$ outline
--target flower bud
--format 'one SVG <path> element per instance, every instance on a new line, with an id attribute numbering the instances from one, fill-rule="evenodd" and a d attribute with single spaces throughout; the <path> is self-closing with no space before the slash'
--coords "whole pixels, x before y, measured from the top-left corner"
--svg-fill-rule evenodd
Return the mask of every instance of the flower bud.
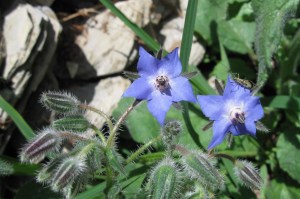
<path id="1" fill-rule="evenodd" d="M 162 199 L 160 198 L 168 199 L 172 199 L 177 197 L 180 186 L 179 175 L 180 177 L 179 170 L 176 166 L 173 160 L 169 158 L 166 158 L 157 165 L 153 170 L 150 176 L 149 182 L 150 194 L 150 198 L 153 199 Z"/>
<path id="2" fill-rule="evenodd" d="M 90 123 L 89 122 L 84 116 L 80 115 L 74 115 L 72 116 L 67 116 L 63 118 L 56 120 L 52 123 L 52 127 L 57 130 L 63 130 L 75 132 L 85 132 L 90 127 Z"/>
<path id="3" fill-rule="evenodd" d="M 252 189 L 260 189 L 262 185 L 262 179 L 259 174 L 257 170 L 253 165 L 251 162 L 243 161 L 239 161 L 237 160 L 235 164 L 234 171 L 235 169 L 235 175 L 237 176 L 241 183 L 248 187 Z"/>
<path id="4" fill-rule="evenodd" d="M 163 141 L 167 146 L 172 145 L 176 137 L 182 130 L 182 126 L 180 122 L 175 120 L 174 120 L 166 123 L 162 129 Z"/>
<path id="5" fill-rule="evenodd" d="M 26 162 L 37 163 L 44 159 L 45 155 L 50 152 L 55 151 L 59 149 L 62 141 L 60 137 L 56 135 L 56 132 L 52 129 L 45 129 L 40 133 L 23 148 L 21 154 L 21 160 L 22 162 Z"/>
<path id="6" fill-rule="evenodd" d="M 65 92 L 62 93 L 58 92 L 45 92 L 47 93 L 43 93 L 40 99 L 40 101 L 44 106 L 50 110 L 53 110 L 57 112 L 57 113 L 66 114 L 73 114 L 79 111 L 79 109 L 78 107 L 80 104 L 79 100 L 77 98 L 70 94 Z"/>
<path id="7" fill-rule="evenodd" d="M 52 187 L 54 191 L 59 191 L 66 187 L 67 186 L 73 184 L 74 180 L 87 169 L 85 160 L 83 158 L 75 157 L 70 157 L 65 159 L 64 159 L 58 167 L 52 181 Z"/>
<path id="8" fill-rule="evenodd" d="M 222 176 L 219 172 L 214 166 L 210 159 L 206 154 L 199 152 L 193 152 L 183 156 L 182 161 L 183 161 L 184 169 L 190 177 L 198 180 L 199 182 L 213 190 L 219 189 L 223 189 L 224 185 L 224 181 Z"/>
<path id="9" fill-rule="evenodd" d="M 60 163 L 61 163 L 63 159 L 67 158 L 68 156 L 67 154 L 63 154 L 53 159 L 49 162 L 43 166 L 43 167 L 38 173 L 38 174 L 36 178 L 38 182 L 42 182 L 44 183 L 48 181 L 50 181 L 51 178 L 54 174 L 56 170 L 56 169 Z"/>
<path id="10" fill-rule="evenodd" d="M 4 176 L 13 174 L 14 170 L 13 165 L 1 159 L 0 160 L 0 176 Z"/>

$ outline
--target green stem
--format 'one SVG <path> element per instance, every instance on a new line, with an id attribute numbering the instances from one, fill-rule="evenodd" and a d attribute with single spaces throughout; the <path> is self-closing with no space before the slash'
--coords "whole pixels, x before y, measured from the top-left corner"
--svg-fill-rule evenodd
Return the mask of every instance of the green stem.
<path id="1" fill-rule="evenodd" d="M 106 144 L 106 139 L 102 132 L 94 125 L 91 126 L 92 128 L 97 134 L 100 138 L 101 140 L 104 144 L 105 146 Z"/>
<path id="2" fill-rule="evenodd" d="M 221 158 L 225 158 L 233 162 L 234 164 L 236 161 L 237 160 L 233 157 L 229 155 L 225 154 L 217 153 L 219 154 L 210 154 L 210 156 L 218 157 Z"/>
<path id="3" fill-rule="evenodd" d="M 64 138 L 69 139 L 71 139 L 69 138 L 76 140 L 85 141 L 92 140 L 89 138 L 87 138 L 77 134 L 68 132 L 69 131 L 59 131 L 61 132 L 57 132 L 57 134 Z"/>
<path id="4" fill-rule="evenodd" d="M 126 161 L 127 164 L 131 162 L 135 159 L 148 148 L 153 144 L 158 141 L 161 140 L 162 136 L 163 135 L 160 135 L 151 140 L 147 143 L 145 144 L 140 148 L 132 154 L 131 155 Z"/>
<path id="5" fill-rule="evenodd" d="M 113 127 L 113 124 L 109 117 L 102 111 L 88 105 L 84 104 L 80 104 L 79 106 L 81 109 L 88 110 L 92 111 L 102 116 L 105 120 L 106 121 L 110 131 L 112 131 Z"/>
<path id="6" fill-rule="evenodd" d="M 109 191 L 113 184 L 113 171 L 110 165 L 108 163 L 106 166 L 106 188 L 104 190 L 106 197 L 107 198 Z M 106 162 L 108 162 L 107 159 Z"/>
<path id="7" fill-rule="evenodd" d="M 91 143 L 90 143 L 84 147 L 82 148 L 78 154 L 78 156 L 82 157 L 86 157 L 87 154 L 97 145 L 99 145 L 97 143 L 93 142 Z"/>
<path id="8" fill-rule="evenodd" d="M 131 106 L 129 107 L 128 108 L 119 119 L 115 125 L 112 129 L 112 131 L 111 131 L 107 141 L 107 147 L 113 146 L 112 145 L 114 140 L 118 129 L 119 127 L 124 121 L 129 114 L 134 108 L 136 106 L 142 101 L 138 100 L 135 100 Z"/>

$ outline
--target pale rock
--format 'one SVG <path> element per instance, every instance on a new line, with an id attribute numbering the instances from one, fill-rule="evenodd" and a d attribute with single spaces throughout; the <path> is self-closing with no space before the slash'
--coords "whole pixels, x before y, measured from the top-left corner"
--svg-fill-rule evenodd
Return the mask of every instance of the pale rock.
<path id="1" fill-rule="evenodd" d="M 183 32 L 184 22 L 184 18 L 182 17 L 178 17 L 171 20 L 165 24 L 160 32 L 161 34 L 165 36 L 165 40 L 163 45 L 164 49 L 165 49 L 170 52 L 171 51 L 175 48 L 181 46 L 181 41 Z M 189 62 L 190 65 L 195 65 L 195 66 L 199 64 L 203 58 L 205 51 L 204 47 L 198 42 L 197 41 L 196 37 L 193 37 L 193 40 Z"/>
<path id="2" fill-rule="evenodd" d="M 28 4 L 20 4 L 8 13 L 4 18 L 3 32 L 6 48 L 6 59 L 2 75 L 5 80 L 9 80 L 11 83 L 11 90 L 7 90 L 5 98 L 9 101 L 10 104 L 15 105 L 20 100 L 18 104 L 17 110 L 21 112 L 24 108 L 30 95 L 37 87 L 43 79 L 49 67 L 57 45 L 58 37 L 61 31 L 61 26 L 52 10 L 48 7 L 34 7 Z M 0 109 L 0 119 L 4 122 L 8 115 Z"/>
<path id="3" fill-rule="evenodd" d="M 76 38 L 76 43 L 80 48 L 84 54 L 89 64 L 89 66 L 84 62 L 78 63 L 79 67 L 69 63 L 68 66 L 75 66 L 75 69 L 78 69 L 76 75 L 78 77 L 86 79 L 92 77 L 110 74 L 122 71 L 126 65 L 130 64 L 136 58 L 137 54 L 136 48 L 134 48 L 136 37 L 135 33 L 129 28 L 117 17 L 107 10 L 88 20 L 85 26 L 83 33 Z M 148 24 L 150 19 L 149 18 L 152 4 L 152 0 L 128 0 L 130 1 L 119 2 L 115 4 L 131 21 L 142 27 Z M 87 73 L 91 66 L 96 73 L 92 74 Z M 69 71 L 73 71 L 69 67 Z"/>
<path id="4" fill-rule="evenodd" d="M 110 116 L 112 112 L 117 106 L 120 99 L 122 95 L 129 86 L 130 85 L 130 81 L 119 76 L 119 77 L 108 78 L 100 81 L 99 83 L 95 83 L 87 84 L 83 86 L 79 86 L 70 88 L 70 92 L 77 96 L 81 101 L 88 100 L 87 104 L 98 109 L 99 109 L 105 113 Z M 101 128 L 105 121 L 102 117 L 95 113 L 87 110 L 86 115 L 87 119 L 99 128 Z"/>

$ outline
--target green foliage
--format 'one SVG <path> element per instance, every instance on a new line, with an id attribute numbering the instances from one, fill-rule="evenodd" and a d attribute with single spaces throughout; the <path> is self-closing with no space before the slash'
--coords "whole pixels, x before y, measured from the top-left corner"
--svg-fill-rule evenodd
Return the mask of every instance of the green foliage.
<path id="1" fill-rule="evenodd" d="M 255 47 L 258 58 L 259 64 L 259 71 L 257 81 L 260 86 L 264 85 L 271 71 L 274 66 L 272 60 L 273 55 L 278 48 L 283 31 L 283 29 L 289 17 L 293 16 L 296 11 L 298 6 L 299 0 L 288 0 L 290 1 L 282 0 L 252 0 L 252 6 L 254 11 L 256 24 L 257 28 L 256 27 Z"/>
<path id="2" fill-rule="evenodd" d="M 0 108 L 1 108 L 6 112 L 7 112 L 10 117 L 11 117 L 14 122 L 18 127 L 21 132 L 26 139 L 29 139 L 35 136 L 35 135 L 32 129 L 31 128 L 17 111 L 7 102 L 6 101 L 1 95 L 0 97 Z"/>
<path id="3" fill-rule="evenodd" d="M 0 160 L 0 175 L 15 175 L 19 174 L 32 176 L 38 173 L 37 179 L 67 196 L 78 199 L 93 198 L 145 198 L 149 197 L 156 198 L 213 198 L 215 193 L 221 198 L 267 198 L 280 198 L 289 199 L 300 198 L 300 164 L 298 156 L 300 151 L 300 102 L 299 59 L 300 42 L 299 19 L 290 22 L 289 18 L 297 14 L 299 0 L 189 0 L 182 38 L 180 55 L 184 72 L 198 71 L 200 74 L 190 79 L 196 94 L 215 94 L 213 81 L 208 82 L 209 77 L 216 77 L 222 83 L 226 81 L 228 72 L 240 78 L 253 81 L 257 86 L 257 91 L 265 110 L 265 116 L 262 122 L 270 129 L 270 134 L 257 132 L 257 139 L 247 136 L 234 136 L 231 148 L 223 143 L 214 151 L 205 151 L 212 137 L 212 130 L 201 130 L 208 122 L 197 104 L 183 103 L 183 110 L 171 108 L 167 115 L 167 121 L 177 120 L 182 126 L 181 133 L 167 137 L 160 136 L 162 131 L 161 127 L 147 109 L 147 102 L 142 102 L 131 111 L 124 122 L 119 120 L 133 103 L 134 99 L 122 98 L 113 114 L 115 124 L 109 116 L 94 107 L 88 107 L 69 94 L 61 95 L 51 95 L 46 104 L 63 113 L 52 125 L 56 133 L 54 137 L 64 141 L 60 143 L 66 148 L 56 146 L 33 162 L 38 162 L 46 156 L 49 161 L 43 166 L 35 164 L 21 164 L 9 159 L 4 161 Z M 249 159 L 261 169 L 260 173 L 264 183 L 250 187 L 261 190 L 254 193 L 240 184 L 234 172 L 235 159 Z M 138 41 L 156 53 L 160 46 L 146 31 L 132 22 L 109 0 L 99 0 L 102 4 L 123 21 L 138 36 Z M 31 183 L 18 190 L 15 198 L 57 198 L 61 197 L 38 184 Z M 0 96 L 0 106 L 12 119 L 26 138 L 38 138 L 17 111 Z M 204 45 L 207 53 L 199 66 L 188 66 L 193 36 Z M 106 133 L 101 131 L 82 116 L 83 111 L 93 111 L 103 117 L 107 124 Z M 44 146 L 42 150 L 49 149 L 49 139 L 44 139 L 32 145 L 31 151 L 35 151 L 37 145 Z M 214 156 L 218 158 L 215 165 L 207 160 Z M 193 151 L 203 151 L 204 156 L 200 158 Z M 214 188 L 223 186 L 223 179 L 225 189 L 211 192 Z M 126 127 L 124 131 L 117 131 L 122 122 Z M 169 164 L 165 161 L 165 156 L 170 157 Z M 167 146 L 163 144 L 162 139 L 168 140 Z M 174 195 L 179 188 L 181 194 Z M 71 158 L 80 158 L 79 162 Z M 93 133 L 86 134 L 87 129 Z M 225 177 L 218 173 L 219 169 Z M 64 114 L 65 110 L 71 113 Z M 177 150 L 180 145 L 183 149 Z"/>
<path id="4" fill-rule="evenodd" d="M 280 135 L 277 144 L 277 150 L 276 152 L 280 167 L 290 175 L 290 177 L 296 180 L 300 183 L 300 172 L 299 174 L 300 166 L 300 159 L 294 157 L 297 157 L 300 151 L 300 134 L 295 133 L 295 131 L 286 131 Z"/>

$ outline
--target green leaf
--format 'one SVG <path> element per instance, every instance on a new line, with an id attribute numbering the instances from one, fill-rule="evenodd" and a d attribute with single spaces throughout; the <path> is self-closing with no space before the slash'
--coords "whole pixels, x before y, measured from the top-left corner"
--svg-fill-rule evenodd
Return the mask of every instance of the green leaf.
<path id="1" fill-rule="evenodd" d="M 226 52 L 221 42 L 220 44 L 221 60 L 214 68 L 213 72 L 212 70 L 212 75 L 215 75 L 217 78 L 222 80 L 225 81 L 227 80 L 228 73 L 230 70 L 230 65 Z"/>
<path id="2" fill-rule="evenodd" d="M 239 52 L 237 53 L 245 54 L 247 53 L 253 55 L 254 53 L 252 49 L 252 47 L 254 39 L 255 27 L 255 23 L 253 22 L 247 22 L 235 19 L 228 21 L 223 20 L 218 23 L 218 33 L 220 41 L 226 48 L 234 52 Z"/>
<path id="3" fill-rule="evenodd" d="M 212 44 L 212 43 L 217 41 L 217 25 L 218 21 L 225 19 L 226 19 L 227 11 L 228 4 L 232 1 L 230 0 L 198 0 L 198 6 L 196 19 L 195 30 L 198 33 L 205 39 L 208 44 Z"/>
<path id="4" fill-rule="evenodd" d="M 284 67 L 281 67 L 280 74 L 281 72 L 281 80 L 283 84 L 287 78 L 297 74 L 296 72 L 300 61 L 300 53 L 299 55 L 300 49 L 300 29 L 299 29 L 293 39 L 290 44 L 291 44 L 289 49 L 288 58 L 283 64 Z"/>
<path id="5" fill-rule="evenodd" d="M 271 97 L 267 97 L 261 98 L 261 101 L 264 107 L 277 108 L 284 109 L 288 109 L 296 111 L 300 111 L 300 99 L 299 97 L 291 96 L 282 96 L 278 95 L 278 96 Z"/>
<path id="6" fill-rule="evenodd" d="M 280 182 L 276 180 L 272 180 L 269 186 L 267 187 L 266 192 L 266 198 L 269 199 L 269 198 L 272 199 L 293 199 L 300 198 L 300 189 L 295 187 L 290 186 L 286 184 Z"/>
<path id="7" fill-rule="evenodd" d="M 33 181 L 31 181 L 19 189 L 14 199 L 22 199 L 26 198 L 35 199 L 42 199 L 40 198 L 47 199 L 53 199 L 64 198 L 60 194 L 52 192 L 50 189 L 50 188 L 45 187 L 44 188 L 42 184 L 39 184 Z"/>
<path id="8" fill-rule="evenodd" d="M 1 108 L 8 113 L 8 114 L 12 119 L 17 126 L 19 130 L 20 130 L 23 135 L 27 140 L 35 136 L 35 135 L 33 131 L 30 127 L 22 117 L 2 96 L 0 96 L 0 108 Z"/>
<path id="9" fill-rule="evenodd" d="M 141 143 L 147 143 L 151 139 L 155 137 L 160 134 L 161 129 L 159 124 L 156 120 L 150 113 L 147 107 L 146 102 L 143 102 L 131 112 L 126 121 L 126 126 L 127 126 L 132 137 L 136 142 Z M 212 134 L 208 131 L 204 133 L 201 129 L 207 124 L 207 120 L 202 117 L 200 110 L 192 106 L 193 111 L 190 111 L 189 113 L 191 120 L 192 126 L 195 128 L 197 139 L 199 139 L 202 146 L 207 146 L 212 136 Z M 183 125 L 183 132 L 179 136 L 179 140 L 180 144 L 186 145 L 193 148 L 197 148 L 199 147 L 189 133 L 186 125 Z M 123 98 L 119 103 L 118 108 L 114 111 L 113 116 L 117 118 L 128 106 L 134 100 L 131 98 Z M 184 124 L 184 120 L 180 110 L 176 110 L 175 108 L 171 108 L 167 115 L 166 120 L 177 120 Z"/>
<path id="10" fill-rule="evenodd" d="M 105 198 L 104 192 L 105 186 L 106 184 L 104 183 L 100 183 L 102 184 L 99 184 L 90 188 L 83 192 L 79 194 L 74 198 L 76 199 L 92 199 L 101 198 Z"/>
<path id="11" fill-rule="evenodd" d="M 271 71 L 273 67 L 272 62 L 272 57 L 277 49 L 280 42 L 284 26 L 288 18 L 293 15 L 296 11 L 298 6 L 299 0 L 253 0 L 252 4 L 255 16 L 256 26 L 255 51 L 258 56 L 259 65 L 259 69 L 257 81 L 259 86 L 262 87 L 266 82 Z"/>
<path id="12" fill-rule="evenodd" d="M 278 141 L 277 142 L 277 152 L 276 154 L 279 161 L 279 164 L 282 169 L 287 172 L 290 176 L 291 177 L 296 180 L 300 183 L 300 159 L 295 157 L 298 157 L 300 153 L 300 135 L 293 131 L 287 131 L 286 133 L 282 133 L 279 137 Z"/>

